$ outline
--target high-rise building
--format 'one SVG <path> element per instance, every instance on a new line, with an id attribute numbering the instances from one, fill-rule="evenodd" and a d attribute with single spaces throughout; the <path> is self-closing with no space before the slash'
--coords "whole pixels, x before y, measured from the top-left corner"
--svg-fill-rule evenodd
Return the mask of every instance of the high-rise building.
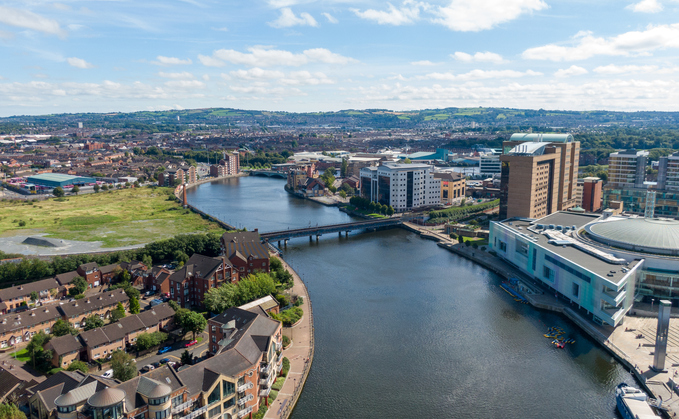
<path id="1" fill-rule="evenodd" d="M 576 185 L 580 143 L 574 140 L 572 134 L 513 134 L 509 141 L 503 142 L 503 154 L 500 158 L 501 163 L 500 220 L 512 217 L 540 218 L 561 210 L 566 210 L 576 205 Z"/>
<path id="2" fill-rule="evenodd" d="M 659 158 L 657 188 L 657 189 L 671 191 L 679 191 L 679 151 L 669 156 Z"/>
<path id="3" fill-rule="evenodd" d="M 645 179 L 647 158 L 649 154 L 647 151 L 625 150 L 609 154 L 608 179 L 608 186 L 613 189 L 628 188 L 643 188 Z"/>
<path id="4" fill-rule="evenodd" d="M 441 201 L 441 192 L 440 179 L 433 178 L 433 166 L 422 164 L 407 164 L 387 163 L 380 166 L 373 166 L 362 168 L 360 172 L 361 176 L 361 196 L 384 205 L 391 205 L 397 213 L 417 208 L 439 205 Z"/>
<path id="5" fill-rule="evenodd" d="M 481 156 L 480 161 L 479 168 L 481 176 L 490 176 L 501 173 L 501 169 L 500 154 L 490 154 L 492 155 Z"/>

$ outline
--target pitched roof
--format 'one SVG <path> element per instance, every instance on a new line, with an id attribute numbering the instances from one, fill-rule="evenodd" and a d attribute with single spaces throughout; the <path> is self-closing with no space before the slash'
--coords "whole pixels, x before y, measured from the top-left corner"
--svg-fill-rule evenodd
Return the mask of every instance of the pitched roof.
<path id="1" fill-rule="evenodd" d="M 224 260 L 220 257 L 215 258 L 202 255 L 194 253 L 185 264 L 194 266 L 194 275 L 203 278 L 207 278 L 214 274 L 217 270 L 222 264 Z"/>
<path id="2" fill-rule="evenodd" d="M 174 310 L 167 303 L 163 303 L 156 306 L 150 309 L 142 312 L 137 315 L 139 319 L 146 327 L 150 327 L 156 325 L 161 321 L 173 317 L 175 314 Z"/>
<path id="3" fill-rule="evenodd" d="M 80 333 L 79 337 L 83 341 L 84 345 L 93 348 L 103 344 L 109 343 L 111 341 L 107 335 L 102 328 L 96 328 Z"/>
<path id="4" fill-rule="evenodd" d="M 247 260 L 248 257 L 252 256 L 257 259 L 268 259 L 269 255 L 268 248 L 261 243 L 259 233 L 255 232 L 240 232 L 238 233 L 225 233 L 222 237 L 222 243 L 225 249 L 224 253 L 230 260 L 233 257 L 243 257 Z M 240 256 L 235 253 L 240 251 Z"/>
<path id="5" fill-rule="evenodd" d="M 71 271 L 73 272 L 69 272 L 56 275 L 55 278 L 59 283 L 59 284 L 64 285 L 69 284 L 76 278 L 80 276 L 77 271 Z"/>
<path id="6" fill-rule="evenodd" d="M 76 337 L 69 334 L 59 337 L 54 337 L 48 342 L 47 347 L 54 351 L 58 356 L 76 351 L 82 350 L 82 345 L 80 340 Z"/>
<path id="7" fill-rule="evenodd" d="M 104 266 L 99 269 L 102 274 L 106 274 L 114 272 L 116 269 L 121 267 L 121 264 L 115 263 L 116 264 L 112 264 Z"/>
<path id="8" fill-rule="evenodd" d="M 108 306 L 117 305 L 118 302 L 126 303 L 129 299 L 123 289 L 101 293 L 88 297 L 61 305 L 59 307 L 63 314 L 67 317 L 77 316 L 90 311 L 101 309 Z"/>
<path id="9" fill-rule="evenodd" d="M 59 283 L 53 278 L 49 278 L 34 282 L 11 287 L 0 290 L 0 300 L 5 301 L 15 298 L 29 296 L 33 291 L 38 293 L 59 287 Z"/>
<path id="10" fill-rule="evenodd" d="M 0 317 L 0 333 L 10 332 L 33 326 L 47 321 L 56 320 L 61 317 L 60 313 L 55 306 L 46 306 L 19 313 L 11 313 Z"/>
<path id="11" fill-rule="evenodd" d="M 95 262 L 88 262 L 90 263 L 81 264 L 78 268 L 86 272 L 89 271 L 95 270 L 99 268 L 98 264 Z"/>

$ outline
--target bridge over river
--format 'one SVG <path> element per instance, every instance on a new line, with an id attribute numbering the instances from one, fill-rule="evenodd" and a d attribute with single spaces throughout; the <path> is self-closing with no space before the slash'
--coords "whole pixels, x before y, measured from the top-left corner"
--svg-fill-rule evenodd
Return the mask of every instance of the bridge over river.
<path id="1" fill-rule="evenodd" d="M 315 236 L 317 240 L 323 234 L 337 233 L 341 236 L 343 231 L 347 236 L 349 231 L 364 229 L 370 229 L 391 228 L 401 224 L 408 219 L 400 218 L 392 218 L 368 220 L 349 223 L 319 226 L 310 226 L 306 228 L 290 229 L 279 231 L 264 233 L 259 233 L 262 240 L 267 242 L 284 240 L 286 242 L 292 238 L 309 236 L 310 240 Z"/>

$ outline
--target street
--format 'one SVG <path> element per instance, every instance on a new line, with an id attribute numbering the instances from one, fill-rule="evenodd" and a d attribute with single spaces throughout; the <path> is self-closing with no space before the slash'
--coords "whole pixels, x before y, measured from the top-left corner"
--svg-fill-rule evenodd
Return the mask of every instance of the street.
<path id="1" fill-rule="evenodd" d="M 137 366 L 139 371 L 146 365 L 152 364 L 159 361 L 164 358 L 168 358 L 176 362 L 180 362 L 181 354 L 187 349 L 188 349 L 191 354 L 199 358 L 207 353 L 207 345 L 209 338 L 207 331 L 195 336 L 199 341 L 202 337 L 202 341 L 189 348 L 184 348 L 186 344 L 191 341 L 192 335 L 188 332 L 186 336 L 188 338 L 177 342 L 173 345 L 161 345 L 161 348 L 167 346 L 172 346 L 172 350 L 163 354 L 157 354 L 157 352 L 150 356 L 141 359 L 137 359 Z M 130 355 L 135 355 L 135 353 L 131 351 Z"/>

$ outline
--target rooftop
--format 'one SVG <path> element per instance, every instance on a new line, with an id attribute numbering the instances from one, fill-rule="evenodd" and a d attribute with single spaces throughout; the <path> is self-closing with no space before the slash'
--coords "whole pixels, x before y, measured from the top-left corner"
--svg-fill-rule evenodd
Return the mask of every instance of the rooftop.
<path id="1" fill-rule="evenodd" d="M 609 245 L 635 251 L 645 251 L 651 253 L 676 255 L 679 250 L 679 221 L 675 220 L 658 218 L 634 218 L 613 217 L 587 226 L 586 230 L 592 239 Z"/>

